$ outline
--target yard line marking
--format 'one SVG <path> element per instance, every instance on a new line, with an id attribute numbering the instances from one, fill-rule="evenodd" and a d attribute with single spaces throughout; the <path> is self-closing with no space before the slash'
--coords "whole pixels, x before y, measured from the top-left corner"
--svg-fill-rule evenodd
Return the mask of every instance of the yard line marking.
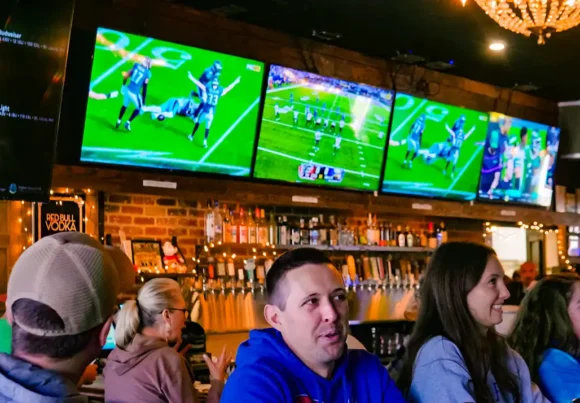
<path id="1" fill-rule="evenodd" d="M 134 56 L 142 49 L 151 43 L 155 39 L 149 38 L 118 62 L 110 68 L 100 76 L 90 83 L 90 91 L 97 85 L 105 79 Z"/>
<path id="2" fill-rule="evenodd" d="M 472 163 L 475 158 L 476 157 L 477 157 L 483 148 L 482 146 L 478 146 L 476 152 L 475 152 L 459 174 L 452 183 L 448 189 L 448 191 L 451 191 L 457 182 L 463 175 L 467 169 Z"/>
<path id="3" fill-rule="evenodd" d="M 409 121 L 428 101 L 425 98 L 412 113 L 391 133 L 390 138 L 392 140 L 394 139 L 396 135 Z M 395 110 L 394 113 L 396 113 Z"/>
<path id="4" fill-rule="evenodd" d="M 205 161 L 225 139 L 237 126 L 251 111 L 259 102 L 261 98 L 259 95 L 258 98 L 246 109 L 230 127 L 220 138 L 207 152 L 199 161 L 200 163 L 204 163 Z"/>
<path id="5" fill-rule="evenodd" d="M 400 183 L 394 182 L 383 182 L 383 192 L 401 194 L 401 190 L 404 190 L 412 194 L 421 195 L 425 195 L 426 192 L 433 193 L 438 193 L 469 196 L 472 196 L 472 199 L 467 200 L 472 200 L 474 196 L 474 193 L 465 191 L 448 190 L 444 189 L 436 188 L 417 188 L 402 186 L 400 187 L 384 188 L 384 185 L 396 185 Z"/>
<path id="6" fill-rule="evenodd" d="M 214 168 L 219 168 L 229 170 L 236 170 L 236 171 L 249 173 L 249 169 L 244 167 L 226 165 L 222 164 L 208 163 L 200 163 L 190 160 L 185 160 L 168 158 L 158 157 L 153 157 L 146 160 L 149 161 L 170 162 L 179 165 L 185 165 L 189 166 L 193 165 L 198 166 L 204 166 Z M 159 165 L 148 164 L 146 162 L 117 160 L 113 161 L 108 159 L 96 158 L 82 158 L 82 161 L 88 162 L 99 163 L 123 165 L 148 167 L 159 168 Z"/>
<path id="7" fill-rule="evenodd" d="M 283 91 L 297 88 L 304 87 L 304 85 L 302 84 L 297 84 L 295 85 L 286 87 L 271 89 L 267 91 L 267 95 L 271 93 L 274 93 Z"/>
<path id="8" fill-rule="evenodd" d="M 287 154 L 261 147 L 258 147 L 258 150 L 271 153 L 276 155 L 304 163 L 320 165 L 327 166 L 327 164 L 317 163 L 319 162 L 311 161 L 293 156 Z M 350 173 L 364 177 L 374 178 L 379 179 L 379 176 L 351 170 L 338 167 L 332 167 L 334 168 L 343 170 L 345 172 Z"/>
<path id="9" fill-rule="evenodd" d="M 295 127 L 292 125 L 265 118 L 262 119 L 265 121 L 284 126 L 303 131 L 315 134 L 316 130 L 307 129 L 302 127 Z M 343 138 L 342 139 L 343 142 L 348 142 L 373 148 L 382 150 L 385 148 L 369 144 L 360 141 Z M 329 137 L 333 139 L 337 137 L 337 136 L 321 132 L 321 135 L 325 137 Z"/>

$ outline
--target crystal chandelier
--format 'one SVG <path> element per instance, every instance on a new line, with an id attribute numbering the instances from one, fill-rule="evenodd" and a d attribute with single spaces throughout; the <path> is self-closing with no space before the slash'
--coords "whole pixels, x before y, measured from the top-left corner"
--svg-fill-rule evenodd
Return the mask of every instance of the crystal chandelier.
<path id="1" fill-rule="evenodd" d="M 486 13 L 502 27 L 511 31 L 527 36 L 534 35 L 538 36 L 538 44 L 543 45 L 546 39 L 550 37 L 553 32 L 559 32 L 567 30 L 580 24 L 580 0 L 474 0 Z M 461 0 L 464 5 L 467 0 Z"/>

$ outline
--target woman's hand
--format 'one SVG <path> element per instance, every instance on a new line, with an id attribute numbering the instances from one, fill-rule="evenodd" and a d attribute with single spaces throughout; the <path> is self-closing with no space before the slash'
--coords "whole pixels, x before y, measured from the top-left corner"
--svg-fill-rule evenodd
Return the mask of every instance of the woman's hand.
<path id="1" fill-rule="evenodd" d="M 225 372 L 231 362 L 233 355 L 231 352 L 226 351 L 226 346 L 224 345 L 221 353 L 218 359 L 214 364 L 213 360 L 209 356 L 204 354 L 203 357 L 209 369 L 210 373 L 210 379 L 215 380 L 221 381 L 221 382 L 225 381 Z"/>

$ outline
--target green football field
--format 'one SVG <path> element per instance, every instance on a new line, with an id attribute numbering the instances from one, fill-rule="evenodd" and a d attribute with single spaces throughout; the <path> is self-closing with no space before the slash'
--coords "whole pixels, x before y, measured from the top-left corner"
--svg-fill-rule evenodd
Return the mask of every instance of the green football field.
<path id="1" fill-rule="evenodd" d="M 145 57 L 150 57 L 153 61 L 145 102 L 146 106 L 159 106 L 173 97 L 186 98 L 198 87 L 188 79 L 188 70 L 197 78 L 216 61 L 220 61 L 224 67 L 220 76 L 220 85 L 225 88 L 241 76 L 241 82 L 220 98 L 209 135 L 207 148 L 202 147 L 206 124 L 202 124 L 192 143 L 187 137 L 195 126 L 191 117 L 178 116 L 160 121 L 153 119 L 151 113 L 143 113 L 132 122 L 130 132 L 123 127 L 134 109 L 133 105 L 129 106 L 119 130 L 115 126 L 123 100 L 122 94 L 115 98 L 101 100 L 89 99 L 83 139 L 81 160 L 88 162 L 141 166 L 176 170 L 199 171 L 240 176 L 249 176 L 254 145 L 264 71 L 264 63 L 158 40 L 101 28 L 98 32 L 91 79 L 91 91 L 102 94 L 121 91 L 123 75 Z"/>
<path id="2" fill-rule="evenodd" d="M 353 95 L 306 82 L 298 84 L 286 84 L 280 87 L 271 89 L 267 92 L 255 168 L 255 176 L 259 178 L 282 180 L 292 182 L 343 187 L 352 189 L 373 190 L 378 189 L 390 112 L 389 108 L 367 97 Z M 310 164 L 344 170 L 344 177 L 341 183 L 330 183 L 322 179 L 311 180 L 301 179 L 298 174 L 300 164 Z M 319 129 L 313 124 L 307 127 L 305 113 L 307 105 L 313 110 L 317 109 L 323 123 Z M 335 140 L 339 133 L 339 123 L 343 114 L 345 115 L 345 127 L 340 135 L 342 139 L 339 150 L 335 150 Z M 318 129 L 323 134 L 317 151 L 315 147 L 315 133 Z M 336 130 L 324 129 L 324 119 L 336 123 Z M 275 119 L 275 104 L 280 107 L 280 120 Z M 299 112 L 298 124 L 294 127 L 294 110 Z M 295 101 L 289 100 L 292 93 Z"/>
<path id="3" fill-rule="evenodd" d="M 383 192 L 396 193 L 433 197 L 443 197 L 464 200 L 473 200 L 476 196 L 489 117 L 487 113 L 478 112 L 426 100 L 399 93 L 396 98 L 393 121 L 389 142 L 383 187 Z M 466 139 L 461 147 L 458 161 L 453 176 L 450 168 L 444 173 L 447 163 L 444 158 L 437 158 L 428 163 L 424 155 L 433 144 L 446 142 L 450 135 L 445 126 L 452 127 L 461 115 L 466 115 L 465 129 Z M 412 167 L 403 165 L 408 148 L 407 137 L 413 124 L 423 113 L 426 117 L 426 123 L 419 154 L 412 163 Z"/>

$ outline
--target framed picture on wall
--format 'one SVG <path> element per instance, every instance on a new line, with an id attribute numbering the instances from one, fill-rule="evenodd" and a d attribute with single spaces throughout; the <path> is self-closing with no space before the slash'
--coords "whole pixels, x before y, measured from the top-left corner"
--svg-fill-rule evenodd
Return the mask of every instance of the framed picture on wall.
<path id="1" fill-rule="evenodd" d="M 163 268 L 162 261 L 162 249 L 159 241 L 151 240 L 132 240 L 131 244 L 132 248 L 133 262 L 141 272 L 156 273 L 160 272 Z"/>

